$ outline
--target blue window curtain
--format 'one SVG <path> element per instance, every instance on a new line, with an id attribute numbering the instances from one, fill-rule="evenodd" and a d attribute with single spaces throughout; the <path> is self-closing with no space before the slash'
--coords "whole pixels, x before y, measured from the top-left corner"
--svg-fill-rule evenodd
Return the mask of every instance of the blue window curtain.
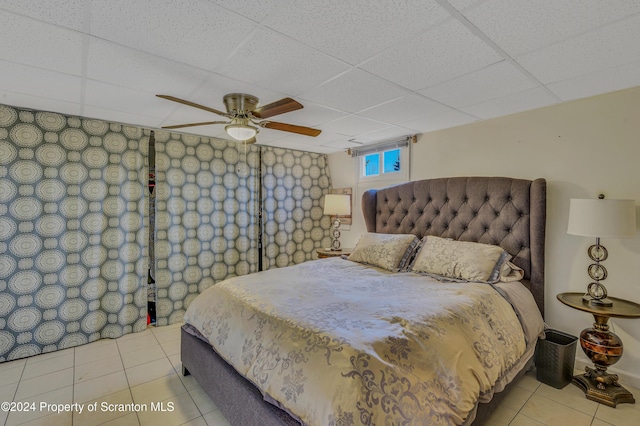
<path id="1" fill-rule="evenodd" d="M 76 346 L 102 338 L 111 338 L 146 328 L 146 293 L 148 224 L 147 203 L 144 187 L 148 173 L 145 163 L 148 140 L 139 128 L 52 113 L 26 110 L 0 105 L 0 362 Z"/>

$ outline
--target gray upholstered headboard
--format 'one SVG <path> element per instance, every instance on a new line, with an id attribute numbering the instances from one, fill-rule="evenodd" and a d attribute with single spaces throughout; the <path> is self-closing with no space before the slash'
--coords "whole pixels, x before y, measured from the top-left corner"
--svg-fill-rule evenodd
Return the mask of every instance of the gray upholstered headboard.
<path id="1" fill-rule="evenodd" d="M 528 286 L 544 317 L 544 260 L 546 213 L 546 183 L 545 179 L 527 180 L 499 177 L 453 177 L 415 181 L 378 190 L 370 190 L 364 193 L 362 199 L 362 208 L 368 232 L 387 233 L 410 233 L 419 236 L 432 235 L 459 240 L 499 245 L 512 255 L 512 262 L 525 270 L 524 284 Z"/>

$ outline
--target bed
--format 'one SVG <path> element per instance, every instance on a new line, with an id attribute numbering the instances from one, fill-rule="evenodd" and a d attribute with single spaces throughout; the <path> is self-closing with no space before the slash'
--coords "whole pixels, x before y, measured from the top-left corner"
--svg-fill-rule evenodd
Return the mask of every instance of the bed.
<path id="1" fill-rule="evenodd" d="M 546 205 L 546 180 L 527 180 L 497 177 L 455 177 L 417 181 L 364 193 L 361 203 L 368 232 L 355 248 L 365 246 L 363 239 L 410 241 L 399 263 L 367 265 L 366 250 L 363 263 L 351 254 L 350 259 L 330 258 L 228 280 L 206 291 L 192 302 L 185 316 L 181 345 L 182 374 L 192 374 L 233 425 L 361 424 L 480 424 L 504 394 L 504 390 L 530 367 L 544 312 L 544 248 Z M 430 264 L 429 254 L 442 245 L 446 250 L 470 243 L 474 246 L 491 246 L 507 256 L 505 262 L 522 273 L 516 283 L 498 283 L 492 270 L 490 284 L 461 283 L 459 279 L 436 280 L 417 266 Z M 454 364 L 461 372 L 449 373 L 450 364 Z M 460 305 L 468 309 L 447 315 Z M 448 329 L 462 330 L 460 337 Z"/>

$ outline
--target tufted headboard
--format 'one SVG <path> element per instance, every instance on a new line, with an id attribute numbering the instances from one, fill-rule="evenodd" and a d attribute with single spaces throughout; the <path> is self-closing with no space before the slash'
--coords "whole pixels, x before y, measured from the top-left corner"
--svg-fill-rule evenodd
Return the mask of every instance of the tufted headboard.
<path id="1" fill-rule="evenodd" d="M 544 260 L 546 213 L 546 183 L 545 179 L 527 180 L 499 177 L 452 177 L 414 181 L 382 189 L 365 191 L 362 198 L 362 207 L 367 231 L 381 233 L 410 233 L 418 236 L 431 235 L 458 240 L 498 245 L 512 255 L 512 262 L 523 269 L 525 274 L 523 283 L 530 289 L 544 317 Z"/>

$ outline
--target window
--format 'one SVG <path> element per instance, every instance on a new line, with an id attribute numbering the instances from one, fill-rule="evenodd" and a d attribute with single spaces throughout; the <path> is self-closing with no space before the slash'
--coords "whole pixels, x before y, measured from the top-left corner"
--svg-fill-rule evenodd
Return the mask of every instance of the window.
<path id="1" fill-rule="evenodd" d="M 364 177 L 369 177 L 378 176 L 381 174 L 396 173 L 401 171 L 400 147 L 399 148 L 389 150 L 365 155 L 362 157 L 364 162 Z"/>
<path id="2" fill-rule="evenodd" d="M 409 180 L 409 144 L 408 140 L 402 140 L 400 141 L 390 142 L 372 146 L 364 146 L 361 148 L 352 150 L 351 155 L 355 157 L 357 174 L 356 181 L 360 182 L 377 181 L 382 181 L 405 182 Z"/>

